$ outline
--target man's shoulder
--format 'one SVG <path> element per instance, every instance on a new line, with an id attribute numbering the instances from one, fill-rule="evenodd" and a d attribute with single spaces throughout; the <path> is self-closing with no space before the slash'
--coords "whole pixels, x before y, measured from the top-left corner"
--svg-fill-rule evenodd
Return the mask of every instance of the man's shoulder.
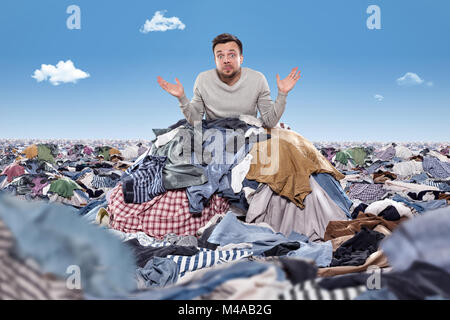
<path id="1" fill-rule="evenodd" d="M 216 74 L 216 69 L 208 69 L 210 70 L 203 71 L 198 74 L 198 79 L 202 79 L 202 80 L 206 79 L 210 79 L 214 77 Z"/>
<path id="2" fill-rule="evenodd" d="M 263 73 L 259 71 L 250 68 L 244 67 L 246 68 L 242 68 L 245 73 L 245 77 L 246 81 L 249 81 L 255 83 L 263 83 L 265 79 L 265 77 Z"/>

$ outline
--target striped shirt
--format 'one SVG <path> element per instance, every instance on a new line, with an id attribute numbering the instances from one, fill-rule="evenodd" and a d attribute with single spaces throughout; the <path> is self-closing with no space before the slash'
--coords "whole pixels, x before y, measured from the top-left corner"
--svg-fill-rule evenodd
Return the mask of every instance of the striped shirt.
<path id="1" fill-rule="evenodd" d="M 167 157 L 161 156 L 155 156 L 147 155 L 142 161 L 135 164 L 126 170 L 121 179 L 123 181 L 122 185 L 125 203 L 142 203 L 147 202 L 166 191 L 163 184 L 162 173 Z"/>
<path id="2" fill-rule="evenodd" d="M 178 265 L 179 269 L 179 279 L 186 275 L 186 273 L 204 268 L 210 267 L 218 264 L 227 263 L 245 258 L 251 256 L 253 252 L 246 250 L 241 249 L 219 250 L 212 250 L 204 248 L 199 248 L 200 251 L 196 254 L 192 256 L 167 255 L 167 258 L 171 259 Z"/>
<path id="3" fill-rule="evenodd" d="M 351 287 L 341 288 L 330 290 L 325 289 L 321 288 L 318 284 L 322 279 L 317 279 L 308 280 L 298 284 L 285 291 L 279 295 L 279 300 L 352 300 L 359 296 L 363 292 L 367 290 L 367 287 L 363 285 L 359 286 Z"/>

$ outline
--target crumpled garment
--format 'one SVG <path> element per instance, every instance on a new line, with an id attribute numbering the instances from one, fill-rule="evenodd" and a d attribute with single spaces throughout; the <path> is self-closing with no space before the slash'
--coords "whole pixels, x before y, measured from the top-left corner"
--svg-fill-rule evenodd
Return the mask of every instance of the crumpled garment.
<path id="1" fill-rule="evenodd" d="M 375 154 L 377 158 L 383 161 L 388 161 L 392 159 L 396 154 L 396 149 L 395 151 L 394 147 L 391 146 L 386 149 Z"/>
<path id="2" fill-rule="evenodd" d="M 18 256 L 24 259 L 30 257 L 38 263 L 42 272 L 51 273 L 66 279 L 73 271 L 73 266 L 79 267 L 80 282 L 83 292 L 102 298 L 111 298 L 115 296 L 128 294 L 136 288 L 133 276 L 136 267 L 132 253 L 119 239 L 108 232 L 93 225 L 80 218 L 74 209 L 69 207 L 58 204 L 30 203 L 6 196 L 0 195 L 0 218 L 11 231 L 16 240 L 16 247 Z"/>
<path id="3" fill-rule="evenodd" d="M 402 159 L 408 159 L 413 156 L 413 154 L 411 150 L 404 146 L 396 146 L 395 149 L 396 153 L 395 156 Z"/>
<path id="4" fill-rule="evenodd" d="M 388 192 L 384 189 L 382 184 L 355 183 L 350 186 L 350 190 L 348 195 L 350 199 L 358 199 L 364 202 L 371 202 L 379 200 Z"/>
<path id="5" fill-rule="evenodd" d="M 178 280 L 179 268 L 177 264 L 172 260 L 168 258 L 162 257 L 154 257 L 147 261 L 147 262 L 143 268 L 137 268 L 136 273 L 138 281 L 138 288 L 160 287 L 164 287 L 168 285 L 173 284 Z"/>
<path id="6" fill-rule="evenodd" d="M 448 245 L 450 237 L 450 207 L 438 209 L 437 210 L 429 211 L 425 214 L 409 220 L 401 224 L 386 240 L 381 243 L 381 248 L 388 258 L 389 262 L 395 271 L 400 271 L 408 269 L 416 260 L 420 260 L 432 264 L 449 272 L 450 270 L 450 246 Z"/>
<path id="7" fill-rule="evenodd" d="M 400 217 L 405 216 L 410 218 L 414 217 L 413 216 L 411 209 L 406 206 L 405 204 L 389 199 L 384 199 L 386 200 L 377 201 L 372 203 L 366 208 L 364 212 L 366 213 L 370 213 L 376 215 L 378 215 L 385 209 L 389 206 L 394 206 L 397 210 Z"/>
<path id="8" fill-rule="evenodd" d="M 312 143 L 298 134 L 289 130 L 277 129 L 272 128 L 266 131 L 271 135 L 271 139 L 261 142 L 255 144 L 250 152 L 254 160 L 246 177 L 248 179 L 268 184 L 275 193 L 286 197 L 301 208 L 304 208 L 304 198 L 312 191 L 309 182 L 309 178 L 312 173 L 328 173 L 332 175 L 338 180 L 344 178 L 344 175 L 337 171 L 325 157 L 316 149 Z"/>
<path id="9" fill-rule="evenodd" d="M 407 177 L 420 174 L 423 173 L 423 167 L 422 162 L 420 162 L 412 160 L 413 161 L 410 161 L 395 163 L 391 171 L 401 177 Z"/>
<path id="10" fill-rule="evenodd" d="M 1 174 L 7 176 L 7 181 L 9 182 L 13 181 L 14 178 L 22 175 L 26 172 L 25 171 L 24 167 L 17 163 L 12 163 L 5 168 Z"/>
<path id="11" fill-rule="evenodd" d="M 450 163 L 448 162 L 443 162 L 433 157 L 424 157 L 423 164 L 423 169 L 428 173 L 435 178 L 446 179 L 450 177 Z"/>

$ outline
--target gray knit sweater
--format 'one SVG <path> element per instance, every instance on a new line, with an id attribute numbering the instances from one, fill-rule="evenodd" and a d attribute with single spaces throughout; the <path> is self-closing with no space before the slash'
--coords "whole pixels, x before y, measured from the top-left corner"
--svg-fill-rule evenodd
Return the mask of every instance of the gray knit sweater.
<path id="1" fill-rule="evenodd" d="M 235 84 L 231 86 L 221 81 L 215 68 L 199 74 L 194 85 L 194 96 L 190 103 L 185 94 L 179 99 L 180 107 L 188 122 L 193 125 L 195 121 L 201 120 L 206 112 L 206 119 L 211 120 L 230 117 L 237 118 L 242 114 L 249 115 L 257 117 L 257 110 L 260 114 L 265 127 L 272 128 L 278 123 L 285 109 L 287 95 L 280 93 L 274 103 L 271 98 L 269 86 L 265 77 L 262 73 L 242 66 L 240 79 Z"/>

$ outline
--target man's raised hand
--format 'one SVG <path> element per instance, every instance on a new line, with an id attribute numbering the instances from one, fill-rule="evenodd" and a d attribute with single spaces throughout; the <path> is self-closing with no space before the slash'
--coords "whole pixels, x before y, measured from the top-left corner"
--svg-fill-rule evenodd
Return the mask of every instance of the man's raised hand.
<path id="1" fill-rule="evenodd" d="M 277 80 L 277 84 L 279 92 L 286 94 L 293 88 L 300 77 L 300 71 L 297 72 L 298 68 L 299 67 L 296 67 L 291 70 L 291 72 L 285 79 L 281 80 L 278 74 L 276 76 Z"/>
<path id="2" fill-rule="evenodd" d="M 158 76 L 157 80 L 160 86 L 166 91 L 172 95 L 178 98 L 181 98 L 184 94 L 184 89 L 178 78 L 175 78 L 176 84 L 168 83 L 170 82 L 165 81 L 162 77 Z"/>

